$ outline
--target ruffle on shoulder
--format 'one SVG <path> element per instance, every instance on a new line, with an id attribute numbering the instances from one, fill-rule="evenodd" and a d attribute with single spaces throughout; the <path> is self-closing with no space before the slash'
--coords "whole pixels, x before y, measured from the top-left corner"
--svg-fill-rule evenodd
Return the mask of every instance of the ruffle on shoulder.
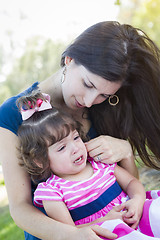
<path id="1" fill-rule="evenodd" d="M 61 192 L 60 188 L 57 187 L 59 186 L 49 183 L 45 182 L 41 182 L 43 183 L 38 184 L 38 186 L 34 193 L 34 204 L 39 207 L 43 207 L 43 202 L 42 202 L 43 200 L 52 201 L 63 201 L 63 194 Z"/>

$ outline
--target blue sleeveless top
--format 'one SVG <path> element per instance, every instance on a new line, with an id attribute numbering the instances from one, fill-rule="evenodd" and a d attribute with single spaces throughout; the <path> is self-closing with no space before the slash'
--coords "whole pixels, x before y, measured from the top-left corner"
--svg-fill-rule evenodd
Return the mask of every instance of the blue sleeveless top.
<path id="1" fill-rule="evenodd" d="M 22 123 L 22 119 L 21 114 L 18 109 L 16 105 L 16 102 L 19 97 L 26 95 L 30 93 L 34 90 L 38 88 L 38 82 L 35 82 L 32 86 L 27 89 L 19 94 L 8 99 L 0 106 L 0 127 L 5 128 L 17 135 L 17 132 L 19 127 Z M 95 130 L 92 125 L 88 133 L 88 135 L 90 138 L 91 139 L 96 137 L 97 135 Z"/>
<path id="2" fill-rule="evenodd" d="M 21 93 L 6 100 L 0 107 L 0 127 L 5 128 L 11 131 L 12 132 L 17 135 L 17 132 L 19 127 L 22 123 L 22 119 L 21 114 L 18 109 L 16 105 L 16 102 L 18 98 L 24 95 L 26 95 L 28 94 L 37 88 L 38 88 L 38 82 L 36 82 L 30 87 L 26 90 Z"/>

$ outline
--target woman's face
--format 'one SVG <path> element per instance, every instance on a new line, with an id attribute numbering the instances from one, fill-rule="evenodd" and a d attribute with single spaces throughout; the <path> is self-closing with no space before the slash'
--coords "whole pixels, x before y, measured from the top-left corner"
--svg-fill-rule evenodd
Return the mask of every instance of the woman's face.
<path id="1" fill-rule="evenodd" d="M 65 79 L 63 83 L 62 84 L 62 92 L 64 100 L 67 106 L 72 109 L 84 108 L 85 107 L 89 108 L 93 105 L 101 103 L 106 100 L 109 96 L 115 94 L 119 88 L 120 88 L 122 83 L 120 82 L 111 82 L 97 75 L 92 73 L 85 68 L 84 66 L 75 64 L 74 60 L 68 57 L 67 59 L 66 57 L 66 70 Z"/>

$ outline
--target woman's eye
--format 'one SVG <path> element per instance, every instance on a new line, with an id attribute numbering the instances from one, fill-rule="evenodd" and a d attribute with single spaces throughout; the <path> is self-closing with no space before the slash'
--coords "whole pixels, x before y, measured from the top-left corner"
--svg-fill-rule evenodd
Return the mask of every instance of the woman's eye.
<path id="1" fill-rule="evenodd" d="M 104 94 L 101 94 L 102 97 L 106 99 L 111 95 Z"/>
<path id="2" fill-rule="evenodd" d="M 63 146 L 59 148 L 58 151 L 58 152 L 62 151 L 65 147 L 66 146 Z"/>
<path id="3" fill-rule="evenodd" d="M 92 85 L 88 85 L 85 81 L 83 81 L 83 85 L 88 88 L 93 88 L 93 86 Z"/>

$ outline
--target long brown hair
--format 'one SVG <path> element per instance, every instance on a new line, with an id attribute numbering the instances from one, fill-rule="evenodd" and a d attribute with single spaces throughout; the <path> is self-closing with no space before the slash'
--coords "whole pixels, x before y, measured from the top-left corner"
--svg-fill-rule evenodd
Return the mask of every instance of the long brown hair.
<path id="1" fill-rule="evenodd" d="M 64 66 L 64 59 L 66 55 L 74 59 L 76 63 L 82 65 L 92 72 L 110 81 L 122 81 L 122 86 L 116 94 L 117 94 L 120 100 L 117 106 L 110 106 L 107 100 L 101 104 L 92 106 L 89 110 L 90 117 L 96 130 L 99 135 L 109 135 L 120 138 L 129 140 L 134 150 L 137 151 L 142 160 L 147 166 L 160 169 L 160 51 L 154 42 L 141 30 L 126 24 L 121 24 L 114 21 L 107 21 L 105 22 L 101 22 L 92 26 L 82 33 L 64 52 L 61 59 L 61 65 Z"/>

